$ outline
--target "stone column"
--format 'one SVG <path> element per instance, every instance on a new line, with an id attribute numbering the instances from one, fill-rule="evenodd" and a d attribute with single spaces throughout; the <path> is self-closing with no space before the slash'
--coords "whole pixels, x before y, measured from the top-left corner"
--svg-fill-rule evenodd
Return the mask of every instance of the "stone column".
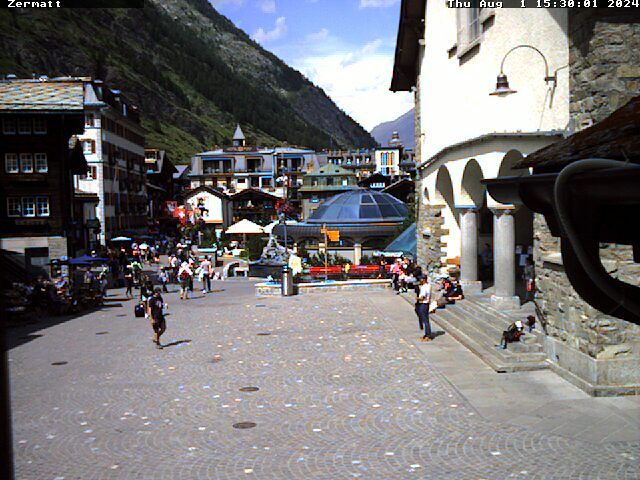
<path id="1" fill-rule="evenodd" d="M 511 208 L 505 208 L 501 209 L 492 209 L 494 216 L 494 269 L 495 291 L 491 298 L 491 302 L 496 308 L 505 309 L 516 309 L 520 307 L 520 302 L 519 297 L 515 296 L 515 220 L 513 214 L 515 209 Z"/>
<path id="2" fill-rule="evenodd" d="M 362 256 L 362 245 L 359 243 L 355 243 L 354 246 L 354 265 L 360 265 L 361 260 Z"/>
<path id="3" fill-rule="evenodd" d="M 482 293 L 482 282 L 478 280 L 478 213 L 477 208 L 470 208 L 462 207 L 460 213 L 461 243 L 461 257 L 460 261 L 461 275 L 461 284 L 466 295 L 476 295 Z"/>

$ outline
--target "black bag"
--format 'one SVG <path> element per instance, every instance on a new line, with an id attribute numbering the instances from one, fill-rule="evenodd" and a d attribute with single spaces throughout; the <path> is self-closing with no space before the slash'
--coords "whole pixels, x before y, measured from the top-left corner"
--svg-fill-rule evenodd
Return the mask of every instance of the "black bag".
<path id="1" fill-rule="evenodd" d="M 140 303 L 135 306 L 134 311 L 135 317 L 139 317 L 138 318 L 146 316 L 145 315 L 145 311 L 144 304 Z"/>

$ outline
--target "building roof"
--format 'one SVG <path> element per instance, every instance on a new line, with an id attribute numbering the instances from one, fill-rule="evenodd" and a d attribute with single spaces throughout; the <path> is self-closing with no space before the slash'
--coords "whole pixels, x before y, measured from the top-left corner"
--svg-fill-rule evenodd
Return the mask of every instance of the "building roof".
<path id="1" fill-rule="evenodd" d="M 182 177 L 186 173 L 188 173 L 190 169 L 190 165 L 175 165 L 176 171 L 173 175 L 173 179 L 178 179 Z"/>
<path id="2" fill-rule="evenodd" d="M 238 123 L 233 137 L 233 140 L 245 140 L 245 136 L 239 124 Z"/>
<path id="3" fill-rule="evenodd" d="M 80 79 L 48 80 L 18 79 L 0 80 L 0 111 L 40 111 L 45 112 L 56 111 L 82 111 L 84 107 L 84 82 Z"/>
<path id="4" fill-rule="evenodd" d="M 400 8 L 400 16 L 393 71 L 393 75 L 390 90 L 395 91 L 408 91 L 415 86 L 418 74 L 419 47 L 419 40 L 423 38 L 424 34 L 425 24 L 426 0 L 402 0 Z"/>
<path id="5" fill-rule="evenodd" d="M 411 254 L 415 259 L 417 248 L 417 235 L 416 223 L 413 224 L 392 241 L 383 251 L 386 253 L 394 253 Z"/>
<path id="6" fill-rule="evenodd" d="M 329 199 L 315 210 L 306 223 L 311 224 L 357 224 L 402 222 L 407 214 L 407 208 L 405 204 L 387 193 L 357 189 L 340 194 Z"/>
<path id="7" fill-rule="evenodd" d="M 196 188 L 185 192 L 184 191 L 183 197 L 184 195 L 185 200 L 189 199 L 201 193 L 206 192 L 223 199 L 228 200 L 229 198 L 224 192 L 208 186 L 200 186 Z"/>
<path id="8" fill-rule="evenodd" d="M 328 163 L 322 166 L 317 170 L 306 174 L 309 176 L 329 176 L 336 175 L 355 176 L 355 173 L 349 170 L 337 165 Z"/>
<path id="9" fill-rule="evenodd" d="M 240 201 L 254 199 L 258 198 L 264 200 L 276 202 L 276 201 L 280 200 L 280 197 L 275 196 L 263 191 L 259 189 L 251 188 L 241 190 L 230 197 L 234 201 Z"/>
<path id="10" fill-rule="evenodd" d="M 622 160 L 627 160 L 634 163 L 640 163 L 640 96 L 637 96 L 606 118 L 592 126 L 530 154 L 518 163 L 514 168 L 523 168 L 534 167 L 537 174 L 546 171 L 557 171 L 573 161 L 590 158 L 604 158 Z"/>

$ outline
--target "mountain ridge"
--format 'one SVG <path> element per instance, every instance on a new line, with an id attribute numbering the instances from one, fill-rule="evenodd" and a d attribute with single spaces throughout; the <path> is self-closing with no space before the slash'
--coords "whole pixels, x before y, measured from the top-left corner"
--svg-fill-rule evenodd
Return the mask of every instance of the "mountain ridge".
<path id="1" fill-rule="evenodd" d="M 0 13 L 0 40 L 6 47 L 0 51 L 0 73 L 27 76 L 33 74 L 87 76 L 103 79 L 110 87 L 119 89 L 133 103 L 139 106 L 149 146 L 165 149 L 174 160 L 186 162 L 195 152 L 230 142 L 236 123 L 241 123 L 249 142 L 266 146 L 288 143 L 314 148 L 336 145 L 353 147 L 372 146 L 375 142 L 368 132 L 338 107 L 322 90 L 270 52 L 264 49 L 204 0 L 147 0 L 143 9 L 67 9 L 16 11 L 4 8 Z"/>
<path id="2" fill-rule="evenodd" d="M 385 146 L 389 141 L 393 132 L 397 131 L 401 140 L 407 148 L 414 148 L 415 143 L 414 116 L 414 109 L 412 109 L 393 120 L 381 123 L 371 130 L 371 134 L 380 145 Z"/>

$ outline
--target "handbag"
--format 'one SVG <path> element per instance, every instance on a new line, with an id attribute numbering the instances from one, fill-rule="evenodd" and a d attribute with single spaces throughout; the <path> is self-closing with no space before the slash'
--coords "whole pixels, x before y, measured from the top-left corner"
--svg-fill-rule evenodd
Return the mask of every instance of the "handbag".
<path id="1" fill-rule="evenodd" d="M 145 311 L 144 304 L 142 303 L 138 303 L 140 304 L 135 305 L 134 309 L 134 313 L 135 317 L 140 318 L 145 316 Z"/>

